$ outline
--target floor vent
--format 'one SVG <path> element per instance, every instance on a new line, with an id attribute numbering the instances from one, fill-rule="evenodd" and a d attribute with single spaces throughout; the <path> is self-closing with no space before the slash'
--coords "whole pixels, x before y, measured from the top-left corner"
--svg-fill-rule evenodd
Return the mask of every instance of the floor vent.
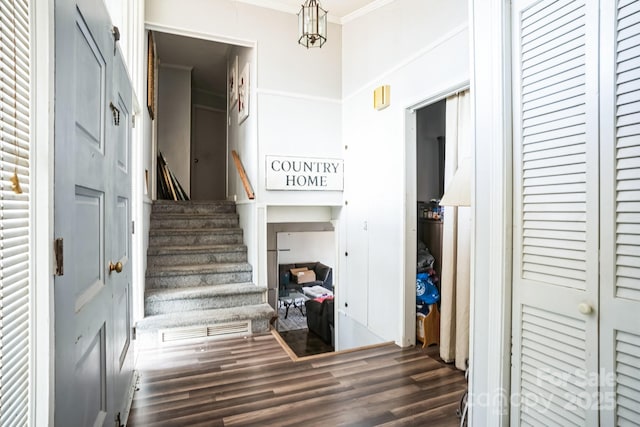
<path id="1" fill-rule="evenodd" d="M 251 320 L 245 320 L 236 322 L 212 325 L 208 326 L 198 326 L 186 328 L 174 328 L 159 331 L 160 335 L 160 341 L 163 343 L 207 338 L 226 337 L 236 335 L 243 335 L 251 333 Z"/>

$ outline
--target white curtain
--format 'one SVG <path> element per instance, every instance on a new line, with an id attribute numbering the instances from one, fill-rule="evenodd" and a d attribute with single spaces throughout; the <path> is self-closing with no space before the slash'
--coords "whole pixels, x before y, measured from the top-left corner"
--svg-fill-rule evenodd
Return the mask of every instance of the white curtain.
<path id="1" fill-rule="evenodd" d="M 464 370 L 466 367 L 465 362 L 469 355 L 470 259 L 470 239 L 471 225 L 470 207 L 447 206 L 444 213 L 442 266 L 441 279 L 441 318 L 440 357 L 446 362 L 455 362 L 456 368 Z M 468 90 L 446 99 L 445 187 L 445 193 L 463 159 L 471 157 L 470 128 L 470 96 Z"/>

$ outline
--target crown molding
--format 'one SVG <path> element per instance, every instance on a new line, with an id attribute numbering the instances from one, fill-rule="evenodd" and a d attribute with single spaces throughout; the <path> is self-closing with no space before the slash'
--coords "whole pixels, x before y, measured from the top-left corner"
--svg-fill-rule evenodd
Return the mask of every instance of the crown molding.
<path id="1" fill-rule="evenodd" d="M 354 20 L 374 11 L 387 5 L 394 2 L 396 0 L 377 0 L 347 15 L 343 16 L 340 20 L 340 24 L 343 25 Z"/>
<path id="2" fill-rule="evenodd" d="M 300 7 L 289 6 L 277 1 L 273 0 L 233 0 L 233 1 L 241 3 L 249 4 L 255 6 L 279 11 L 292 14 L 296 14 L 300 11 Z M 328 22 L 336 24 L 341 24 L 341 18 L 328 13 Z"/>

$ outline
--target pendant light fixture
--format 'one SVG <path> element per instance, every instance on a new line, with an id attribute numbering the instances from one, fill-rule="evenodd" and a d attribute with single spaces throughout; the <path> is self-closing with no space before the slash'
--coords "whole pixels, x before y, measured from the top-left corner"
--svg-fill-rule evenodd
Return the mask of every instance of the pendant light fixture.
<path id="1" fill-rule="evenodd" d="M 298 14 L 299 28 L 299 43 L 307 48 L 314 47 L 322 47 L 327 39 L 327 11 L 321 8 L 317 0 L 306 0 Z"/>

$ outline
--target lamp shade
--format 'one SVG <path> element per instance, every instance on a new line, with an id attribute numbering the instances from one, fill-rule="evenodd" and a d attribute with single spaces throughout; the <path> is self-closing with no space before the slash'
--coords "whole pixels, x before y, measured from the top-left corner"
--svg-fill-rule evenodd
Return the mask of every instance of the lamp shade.
<path id="1" fill-rule="evenodd" d="M 307 48 L 314 47 L 322 47 L 327 39 L 327 11 L 321 8 L 319 3 L 315 0 L 307 0 L 303 5 L 298 15 L 299 31 L 299 43 Z"/>
<path id="2" fill-rule="evenodd" d="M 464 158 L 461 162 L 446 190 L 440 202 L 440 206 L 471 206 L 471 199 L 470 195 L 471 191 L 471 158 Z"/>

